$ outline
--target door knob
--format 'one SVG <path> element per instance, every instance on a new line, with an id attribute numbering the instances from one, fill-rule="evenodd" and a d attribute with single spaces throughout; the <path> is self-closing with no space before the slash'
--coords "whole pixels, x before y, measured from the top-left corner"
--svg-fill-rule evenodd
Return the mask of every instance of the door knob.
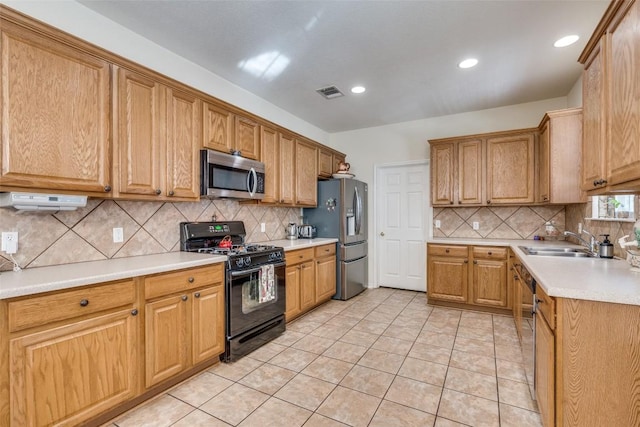
<path id="1" fill-rule="evenodd" d="M 386 233 L 382 232 L 381 231 L 380 236 L 385 236 L 385 234 Z"/>

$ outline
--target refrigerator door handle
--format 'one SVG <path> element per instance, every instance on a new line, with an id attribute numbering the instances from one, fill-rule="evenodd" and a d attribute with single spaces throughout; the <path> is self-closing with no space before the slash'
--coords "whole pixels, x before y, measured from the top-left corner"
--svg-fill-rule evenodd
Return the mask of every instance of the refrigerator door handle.
<path id="1" fill-rule="evenodd" d="M 360 233 L 362 221 L 362 200 L 358 191 L 358 187 L 356 185 L 354 195 L 354 200 L 355 208 L 354 206 L 355 216 L 355 232 L 358 236 Z"/>

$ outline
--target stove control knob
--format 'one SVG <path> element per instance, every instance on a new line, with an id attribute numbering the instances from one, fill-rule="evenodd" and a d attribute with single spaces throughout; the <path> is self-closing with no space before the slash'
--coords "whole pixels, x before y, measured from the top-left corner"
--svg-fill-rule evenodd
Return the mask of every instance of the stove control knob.
<path id="1" fill-rule="evenodd" d="M 245 267 L 246 266 L 252 265 L 251 264 L 251 257 L 248 256 L 244 258 Z"/>
<path id="2" fill-rule="evenodd" d="M 244 259 L 242 258 L 238 258 L 236 261 L 236 266 L 240 268 L 242 268 L 244 265 Z"/>

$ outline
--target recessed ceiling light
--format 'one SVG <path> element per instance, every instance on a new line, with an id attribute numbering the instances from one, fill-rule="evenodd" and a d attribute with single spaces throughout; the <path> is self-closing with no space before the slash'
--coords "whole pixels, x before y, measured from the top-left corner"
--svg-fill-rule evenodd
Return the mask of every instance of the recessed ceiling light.
<path id="1" fill-rule="evenodd" d="M 474 58 L 468 58 L 470 59 L 466 59 L 460 62 L 458 65 L 459 68 L 470 68 L 475 66 L 478 64 L 478 60 Z"/>
<path id="2" fill-rule="evenodd" d="M 362 86 L 355 86 L 351 88 L 351 92 L 355 94 L 359 94 L 365 92 L 366 90 L 366 88 Z"/>
<path id="3" fill-rule="evenodd" d="M 554 47 L 565 47 L 570 45 L 573 44 L 579 40 L 579 36 L 577 35 L 568 35 L 570 36 L 566 36 L 559 39 L 554 43 Z"/>

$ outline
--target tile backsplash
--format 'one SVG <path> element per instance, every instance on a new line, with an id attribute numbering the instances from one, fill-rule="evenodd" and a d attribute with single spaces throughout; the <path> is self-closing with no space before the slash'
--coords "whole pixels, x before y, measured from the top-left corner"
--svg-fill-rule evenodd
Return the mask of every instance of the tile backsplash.
<path id="1" fill-rule="evenodd" d="M 510 207 L 479 207 L 457 208 L 434 208 L 433 237 L 457 238 L 531 239 L 536 235 L 545 236 L 545 225 L 546 221 L 552 221 L 561 234 L 565 229 L 565 206 L 514 206 Z M 479 222 L 479 230 L 473 229 L 473 222 Z M 436 220 L 440 220 L 440 228 L 435 228 Z"/>
<path id="2" fill-rule="evenodd" d="M 214 214 L 218 221 L 233 220 L 244 221 L 248 242 L 259 242 L 285 238 L 285 225 L 291 222 L 299 223 L 301 212 L 300 208 L 270 207 L 240 203 L 234 200 L 222 199 L 175 203 L 123 201 L 88 199 L 86 207 L 73 211 L 63 211 L 52 214 L 22 212 L 7 208 L 0 209 L 0 220 L 2 231 L 17 231 L 19 235 L 18 252 L 13 256 L 22 268 L 27 268 L 168 252 L 179 251 L 179 223 L 183 221 L 211 221 Z M 116 226 L 123 228 L 125 240 L 121 243 L 113 243 L 113 230 Z M 1 270 L 11 270 L 13 265 L 2 252 L 0 258 Z M 265 232 L 260 232 L 260 223 L 265 223 Z"/>

